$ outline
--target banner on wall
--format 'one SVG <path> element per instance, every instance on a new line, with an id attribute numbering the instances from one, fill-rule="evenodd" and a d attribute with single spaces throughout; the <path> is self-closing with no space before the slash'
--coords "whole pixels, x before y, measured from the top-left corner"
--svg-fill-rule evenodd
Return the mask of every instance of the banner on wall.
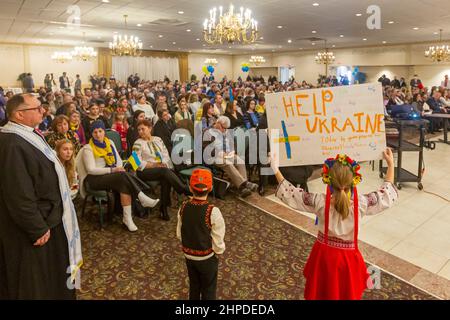
<path id="1" fill-rule="evenodd" d="M 386 146 L 383 99 L 381 83 L 357 85 L 266 94 L 267 115 L 272 147 L 279 150 L 280 167 L 292 166 L 322 164 L 325 159 L 344 153 L 358 161 L 364 161 L 381 159 Z"/>

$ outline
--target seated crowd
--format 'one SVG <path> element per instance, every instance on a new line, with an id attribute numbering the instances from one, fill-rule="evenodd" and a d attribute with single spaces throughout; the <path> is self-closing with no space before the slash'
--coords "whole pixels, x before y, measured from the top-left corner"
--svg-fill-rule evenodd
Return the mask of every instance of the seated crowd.
<path id="1" fill-rule="evenodd" d="M 398 80 L 396 76 L 392 81 L 384 75 L 378 80 L 383 85 L 384 105 L 386 109 L 386 113 L 389 114 L 395 106 L 410 105 L 413 109 L 416 112 L 423 116 L 434 113 L 450 113 L 450 81 L 447 74 L 439 86 L 434 86 L 430 89 L 424 86 L 416 74 L 413 79 L 411 79 L 409 88 L 407 85 L 404 78 Z M 429 129 L 431 133 L 439 130 L 442 126 L 442 120 L 438 119 L 431 119 Z"/>
<path id="2" fill-rule="evenodd" d="M 184 129 L 194 138 L 194 128 L 197 124 L 203 135 L 216 131 L 223 133 L 230 129 L 250 134 L 267 129 L 265 93 L 300 90 L 315 87 L 304 81 L 298 84 L 293 77 L 289 82 L 282 83 L 271 77 L 267 83 L 261 78 L 231 81 L 224 78 L 220 81 L 205 77 L 200 81 L 182 82 L 140 80 L 136 75 L 129 77 L 127 84 L 116 81 L 113 77 L 108 81 L 92 82 L 92 88 L 76 90 L 74 96 L 65 90 L 54 90 L 41 87 L 36 94 L 42 105 L 43 120 L 39 128 L 50 146 L 54 148 L 65 169 L 75 197 L 78 192 L 84 197 L 86 189 L 114 191 L 119 197 L 123 210 L 123 222 L 131 232 L 137 230 L 132 218 L 132 202 L 137 198 L 143 207 L 154 207 L 158 202 L 145 193 L 155 181 L 161 187 L 160 218 L 169 220 L 168 209 L 172 187 L 178 195 L 190 195 L 186 180 L 180 173 L 190 162 L 179 164 L 172 159 L 176 141 L 172 139 L 175 129 Z M 410 104 L 421 113 L 450 113 L 450 96 L 447 77 L 440 87 L 434 87 L 429 90 L 415 77 L 408 88 L 403 78 L 401 82 L 395 78 L 392 82 L 384 76 L 379 80 L 383 85 L 384 102 L 387 112 L 395 105 Z M 212 145 L 220 152 L 204 159 L 202 165 L 208 167 L 217 175 L 225 175 L 241 197 L 245 197 L 257 191 L 263 192 L 264 178 L 259 173 L 259 185 L 249 182 L 248 141 L 246 141 L 246 159 L 240 159 L 233 142 L 226 138 L 222 140 L 215 138 Z M 132 154 L 138 157 L 140 164 L 135 175 L 124 163 Z M 340 85 L 334 78 L 320 80 L 318 87 Z M 2 105 L 15 97 L 9 91 L 0 101 Z M 440 123 L 433 122 L 430 130 L 438 130 Z M 116 132 L 116 140 L 110 137 L 111 132 Z M 257 169 L 261 170 L 262 164 L 258 161 Z"/>

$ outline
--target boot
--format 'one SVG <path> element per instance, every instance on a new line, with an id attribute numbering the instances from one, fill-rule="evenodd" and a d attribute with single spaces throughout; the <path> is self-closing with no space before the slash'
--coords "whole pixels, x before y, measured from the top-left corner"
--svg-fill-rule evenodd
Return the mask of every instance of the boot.
<path id="1" fill-rule="evenodd" d="M 131 207 L 132 206 L 128 206 L 123 208 L 124 209 L 123 214 L 123 222 L 127 227 L 130 232 L 134 232 L 138 230 L 137 226 L 134 223 L 132 218 Z"/>
<path id="2" fill-rule="evenodd" d="M 156 200 L 149 197 L 142 192 L 141 191 L 138 195 L 138 198 L 143 207 L 149 208 L 153 208 L 154 207 L 159 203 L 159 199 L 156 199 Z"/>
<path id="3" fill-rule="evenodd" d="M 265 192 L 265 189 L 263 184 L 261 184 L 260 186 L 259 184 L 258 191 L 258 192 L 260 196 L 264 196 Z"/>
<path id="4" fill-rule="evenodd" d="M 258 188 L 258 185 L 254 183 L 247 181 L 245 185 L 246 188 L 253 192 L 256 192 Z"/>
<path id="5" fill-rule="evenodd" d="M 246 183 L 244 182 L 238 189 L 238 194 L 241 198 L 245 198 L 251 195 L 252 191 L 246 187 Z"/>
<path id="6" fill-rule="evenodd" d="M 168 213 L 167 208 L 166 206 L 162 206 L 160 209 L 160 217 L 162 220 L 169 221 L 170 219 L 170 217 Z"/>

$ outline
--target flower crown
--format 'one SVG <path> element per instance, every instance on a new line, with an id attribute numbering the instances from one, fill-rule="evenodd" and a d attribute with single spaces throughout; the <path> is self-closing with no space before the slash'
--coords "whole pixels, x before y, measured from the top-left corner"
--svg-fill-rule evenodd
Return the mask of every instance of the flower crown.
<path id="1" fill-rule="evenodd" d="M 331 179 L 329 171 L 338 160 L 342 165 L 347 166 L 352 170 L 353 176 L 352 187 L 354 187 L 362 181 L 362 177 L 359 172 L 360 168 L 359 164 L 346 155 L 339 154 L 334 158 L 330 158 L 326 160 L 323 166 L 322 179 L 323 183 L 332 186 Z"/>

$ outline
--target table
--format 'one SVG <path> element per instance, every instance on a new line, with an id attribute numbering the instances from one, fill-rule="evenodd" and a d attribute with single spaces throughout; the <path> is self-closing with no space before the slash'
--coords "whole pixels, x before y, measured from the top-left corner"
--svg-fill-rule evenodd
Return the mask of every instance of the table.
<path id="1" fill-rule="evenodd" d="M 443 119 L 444 139 L 439 139 L 439 142 L 450 144 L 450 143 L 448 140 L 448 121 L 450 121 L 450 114 L 440 113 L 437 113 L 433 114 L 426 114 L 422 116 L 425 118 L 434 118 Z"/>

